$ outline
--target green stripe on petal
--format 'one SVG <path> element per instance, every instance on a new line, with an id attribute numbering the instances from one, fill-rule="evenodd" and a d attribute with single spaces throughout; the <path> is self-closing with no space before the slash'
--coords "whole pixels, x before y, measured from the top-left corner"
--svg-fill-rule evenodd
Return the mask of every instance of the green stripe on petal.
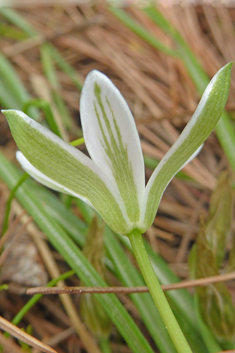
<path id="1" fill-rule="evenodd" d="M 31 164 L 20 151 L 16 151 L 16 158 L 20 164 L 23 169 L 32 177 L 39 182 L 45 186 L 56 191 L 62 192 L 73 196 L 81 199 L 92 207 L 92 205 L 87 199 L 80 197 L 82 196 L 75 193 L 74 193 L 70 190 L 54 181 L 54 180 L 48 177 L 44 174 L 42 173 Z"/>
<path id="2" fill-rule="evenodd" d="M 228 97 L 230 85 L 232 63 L 229 63 L 219 70 L 208 85 L 196 110 L 191 119 L 177 140 L 161 161 L 153 173 L 147 185 L 144 197 L 141 221 L 139 228 L 144 232 L 150 227 L 154 219 L 156 213 L 163 193 L 168 184 L 174 176 L 184 165 L 207 138 L 213 130 L 221 115 L 225 106 Z"/>
<path id="3" fill-rule="evenodd" d="M 18 147 L 25 157 L 36 169 L 62 187 L 71 192 L 72 195 L 76 194 L 83 199 L 86 199 L 100 214 L 108 225 L 115 231 L 122 234 L 128 233 L 131 229 L 131 224 L 127 220 L 124 204 L 117 189 L 94 162 L 78 150 L 71 146 L 47 129 L 34 121 L 22 112 L 13 110 L 8 110 L 3 112 L 7 119 L 13 136 L 16 142 Z"/>
<path id="4" fill-rule="evenodd" d="M 127 214 L 133 225 L 139 223 L 140 213 L 140 206 L 144 189 L 144 168 L 143 157 L 137 130 L 134 121 L 134 119 L 125 101 L 118 90 L 106 76 L 96 71 L 92 71 L 86 79 L 81 99 L 81 114 L 84 136 L 87 148 L 92 158 L 105 172 L 108 176 L 117 186 L 126 207 Z"/>

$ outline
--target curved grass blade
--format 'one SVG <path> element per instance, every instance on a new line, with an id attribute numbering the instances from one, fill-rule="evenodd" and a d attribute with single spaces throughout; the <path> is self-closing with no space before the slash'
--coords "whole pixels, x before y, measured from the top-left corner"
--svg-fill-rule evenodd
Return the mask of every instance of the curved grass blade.
<path id="1" fill-rule="evenodd" d="M 155 38 L 146 30 L 140 25 L 124 11 L 120 8 L 116 7 L 109 7 L 109 10 L 126 25 L 137 34 L 149 43 L 155 48 L 169 55 L 174 57 L 178 57 L 178 53 L 177 50 L 173 50 L 170 48 L 166 46 L 160 41 Z"/>
<path id="2" fill-rule="evenodd" d="M 36 30 L 24 20 L 24 18 L 20 15 L 13 9 L 5 7 L 1 7 L 0 10 L 0 14 L 4 16 L 6 18 L 11 22 L 15 24 L 16 26 L 20 28 L 31 37 L 37 36 L 38 34 Z"/>
<path id="3" fill-rule="evenodd" d="M 17 190 L 23 182 L 27 179 L 29 175 L 26 173 L 25 172 L 22 176 L 11 191 L 8 199 L 6 205 L 5 215 L 4 218 L 3 223 L 1 236 L 3 236 L 7 230 L 8 228 L 9 217 L 11 208 L 11 204 Z"/>
<path id="4" fill-rule="evenodd" d="M 62 138 L 62 134 L 56 121 L 54 116 L 50 105 L 46 100 L 40 99 L 32 99 L 25 103 L 22 110 L 27 114 L 30 114 L 30 108 L 31 106 L 35 107 L 40 108 L 42 109 L 45 115 L 46 120 L 50 128 L 50 130 L 58 136 Z"/>
<path id="5" fill-rule="evenodd" d="M 14 69 L 8 60 L 0 53 L 0 76 L 1 80 L 4 84 L 4 87 L 6 92 L 4 95 L 5 97 L 11 95 L 17 105 L 15 108 L 22 107 L 25 102 L 29 100 L 30 96 L 29 95 Z M 30 113 L 32 117 L 32 118 L 36 119 L 38 115 L 36 110 L 31 108 Z"/>
<path id="6" fill-rule="evenodd" d="M 16 315 L 11 322 L 13 323 L 11 324 L 17 325 L 21 322 L 24 317 L 28 312 L 43 296 L 43 294 L 35 294 L 24 306 Z M 51 287 L 55 286 L 58 282 L 62 281 L 74 275 L 74 271 L 72 270 L 70 270 L 60 275 L 59 277 L 52 280 L 45 286 L 50 287 Z"/>
<path id="7" fill-rule="evenodd" d="M 72 129 L 72 118 L 68 109 L 61 94 L 59 93 L 60 89 L 60 84 L 58 79 L 57 74 L 52 57 L 50 47 L 46 42 L 45 44 L 41 45 L 41 58 L 43 69 L 47 78 L 51 85 L 52 89 L 52 93 L 54 100 L 55 103 L 59 111 L 64 124 L 68 129 Z"/>
<path id="8" fill-rule="evenodd" d="M 43 206 L 37 199 L 26 183 L 17 190 L 16 195 L 18 199 L 28 212 L 34 219 L 37 224 L 47 235 L 51 243 L 64 258 L 69 265 L 87 286 L 106 286 L 105 282 L 100 277 L 73 241 L 69 237 L 67 233 L 48 215 Z M 134 353 L 153 353 L 153 351 L 144 337 L 126 310 L 115 295 L 105 295 L 96 295 L 97 298 L 106 310 L 111 319 L 127 343 Z M 18 174 L 8 161 L 0 154 L 0 161 L 1 165 L 0 174 L 1 179 L 4 180 L 11 189 L 17 180 L 17 174 Z"/>

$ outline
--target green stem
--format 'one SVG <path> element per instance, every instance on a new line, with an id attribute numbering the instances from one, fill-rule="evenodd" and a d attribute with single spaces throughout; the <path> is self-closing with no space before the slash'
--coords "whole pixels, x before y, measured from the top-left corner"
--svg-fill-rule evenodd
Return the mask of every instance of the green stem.
<path id="1" fill-rule="evenodd" d="M 99 345 L 102 352 L 103 353 L 111 353 L 110 344 L 110 342 L 108 337 L 103 337 L 99 339 Z"/>
<path id="2" fill-rule="evenodd" d="M 21 322 L 24 317 L 29 311 L 43 296 L 43 294 L 35 294 L 24 306 L 16 315 L 11 322 L 15 325 L 17 326 Z M 56 278 L 47 283 L 46 287 L 52 287 L 56 285 L 57 285 L 57 283 L 70 277 L 74 275 L 74 273 L 73 269 L 62 274 Z M 7 332 L 6 335 L 8 335 Z"/>
<path id="3" fill-rule="evenodd" d="M 80 138 L 75 140 L 71 142 L 70 141 L 70 145 L 75 146 L 75 147 L 80 145 L 84 143 L 85 142 L 84 137 L 82 137 Z"/>
<path id="4" fill-rule="evenodd" d="M 2 236 L 4 235 L 8 228 L 9 217 L 11 208 L 11 204 L 16 192 L 20 186 L 29 176 L 27 173 L 24 173 L 15 186 L 11 191 L 6 205 L 6 209 L 4 218 L 3 223 L 1 235 Z"/>
<path id="5" fill-rule="evenodd" d="M 143 276 L 148 287 L 151 295 L 161 316 L 176 349 L 178 353 L 192 353 L 192 352 L 187 342 L 175 317 L 162 290 L 159 282 L 154 271 L 148 256 L 143 240 L 142 236 L 139 230 L 135 229 L 128 235 L 137 261 Z"/>

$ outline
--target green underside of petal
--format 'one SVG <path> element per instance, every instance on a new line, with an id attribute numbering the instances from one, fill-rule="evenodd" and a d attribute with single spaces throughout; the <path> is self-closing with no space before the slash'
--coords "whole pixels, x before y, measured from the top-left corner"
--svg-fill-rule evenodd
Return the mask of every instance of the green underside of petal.
<path id="1" fill-rule="evenodd" d="M 104 181 L 92 170 L 87 166 L 80 162 L 72 155 L 58 144 L 53 141 L 33 127 L 28 123 L 14 111 L 5 111 L 4 113 L 7 118 L 13 136 L 16 142 L 18 147 L 31 164 L 41 172 L 58 183 L 85 198 L 89 200 L 107 223 L 112 229 L 121 234 L 125 234 L 130 227 L 127 223 L 123 215 L 119 205 L 115 198 L 108 188 Z"/>
<path id="2" fill-rule="evenodd" d="M 94 100 L 94 107 L 101 132 L 102 138 L 100 141 L 103 147 L 107 157 L 107 162 L 109 165 L 112 172 L 113 176 L 116 181 L 118 188 L 125 205 L 129 219 L 133 222 L 138 222 L 140 216 L 140 212 L 137 189 L 134 179 L 132 164 L 129 160 L 128 155 L 127 145 L 123 142 L 120 130 L 113 110 L 107 97 L 105 97 L 106 105 L 108 106 L 109 112 L 107 112 L 101 98 L 101 88 L 96 81 L 94 84 L 94 92 L 97 102 Z M 114 132 L 108 118 L 111 112 L 113 122 Z M 98 105 L 101 112 L 99 115 Z M 105 128 L 108 133 L 105 133 Z"/>
<path id="3" fill-rule="evenodd" d="M 190 157 L 202 144 L 207 138 L 214 128 L 222 113 L 228 97 L 230 85 L 232 63 L 229 63 L 219 72 L 215 82 L 202 110 L 194 123 L 190 125 L 190 121 L 176 143 L 180 142 L 171 155 L 166 155 L 161 162 L 161 167 L 154 180 L 151 187 L 148 191 L 147 205 L 146 206 L 144 220 L 144 225 L 142 231 L 144 231 L 150 227 L 154 219 L 156 213 L 163 193 L 168 184 L 171 179 Z M 167 162 L 163 163 L 165 158 L 167 158 Z"/>

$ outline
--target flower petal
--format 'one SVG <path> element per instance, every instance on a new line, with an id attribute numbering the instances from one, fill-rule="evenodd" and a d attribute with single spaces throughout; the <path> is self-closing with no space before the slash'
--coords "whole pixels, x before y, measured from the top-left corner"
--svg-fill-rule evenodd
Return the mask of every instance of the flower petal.
<path id="1" fill-rule="evenodd" d="M 16 157 L 22 168 L 32 177 L 37 181 L 51 189 L 55 190 L 56 191 L 62 192 L 81 199 L 85 202 L 92 206 L 90 202 L 86 199 L 68 189 L 62 185 L 56 182 L 52 179 L 48 177 L 44 174 L 42 173 L 31 164 L 20 151 L 16 151 Z"/>
<path id="2" fill-rule="evenodd" d="M 89 153 L 91 157 L 95 162 L 117 186 L 127 209 L 127 213 L 131 221 L 135 222 L 139 221 L 140 213 L 140 205 L 145 187 L 144 164 L 140 142 L 134 119 L 126 102 L 119 91 L 107 77 L 98 71 L 92 71 L 86 78 L 81 97 L 81 101 L 80 105 L 82 126 L 86 145 Z"/>
<path id="3" fill-rule="evenodd" d="M 115 231 L 122 234 L 126 234 L 132 227 L 127 217 L 124 205 L 118 190 L 94 162 L 78 150 L 71 146 L 47 129 L 30 118 L 22 112 L 13 110 L 5 110 L 3 112 L 7 119 L 11 129 L 12 134 L 19 148 L 29 163 L 45 176 L 49 178 L 48 182 L 52 180 L 61 188 L 65 188 L 69 193 L 78 195 L 81 199 L 86 200 L 95 208 L 110 227 Z M 44 178 L 44 183 L 47 182 Z"/>
<path id="4" fill-rule="evenodd" d="M 168 184 L 174 176 L 185 164 L 207 138 L 214 128 L 222 113 L 228 97 L 230 84 L 232 63 L 229 63 L 219 70 L 208 85 L 196 110 L 191 119 L 179 137 L 161 161 L 153 173 L 148 183 L 145 191 L 140 228 L 143 231 L 149 228 L 153 221 L 156 213 L 163 193 Z"/>

